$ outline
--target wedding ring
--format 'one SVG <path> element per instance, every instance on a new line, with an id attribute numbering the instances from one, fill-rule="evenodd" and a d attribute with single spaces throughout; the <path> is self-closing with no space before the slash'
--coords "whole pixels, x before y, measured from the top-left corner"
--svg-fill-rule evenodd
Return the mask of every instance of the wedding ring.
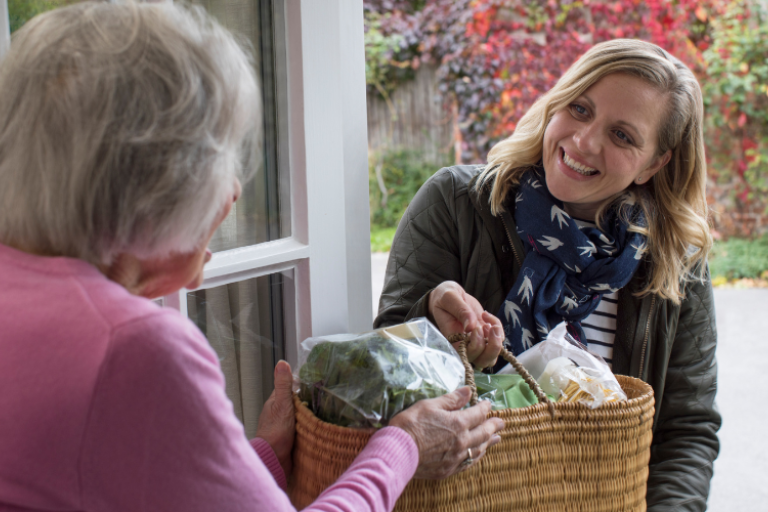
<path id="1" fill-rule="evenodd" d="M 468 456 L 461 464 L 462 467 L 467 467 L 473 464 L 474 460 L 472 456 L 472 453 L 471 448 L 468 448 Z"/>

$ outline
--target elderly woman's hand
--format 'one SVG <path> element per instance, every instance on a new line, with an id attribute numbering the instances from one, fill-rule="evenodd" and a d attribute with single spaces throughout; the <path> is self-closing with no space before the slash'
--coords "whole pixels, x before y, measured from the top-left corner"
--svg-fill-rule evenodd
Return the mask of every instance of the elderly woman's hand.
<path id="1" fill-rule="evenodd" d="M 467 387 L 463 387 L 451 393 L 434 399 L 422 400 L 395 416 L 389 423 L 406 431 L 415 441 L 419 450 L 419 465 L 414 477 L 422 479 L 443 479 L 472 465 L 462 463 L 471 455 L 473 466 L 484 455 L 488 447 L 493 446 L 501 440 L 497 432 L 504 428 L 504 421 L 498 418 L 485 418 L 491 410 L 490 403 L 484 401 L 475 406 L 465 410 L 460 410 L 470 400 L 471 390 Z"/>
<path id="2" fill-rule="evenodd" d="M 495 316 L 485 311 L 477 300 L 463 289 L 461 285 L 453 281 L 445 281 L 430 292 L 428 303 L 429 315 L 443 335 L 448 337 L 454 334 L 465 333 L 470 333 L 469 343 L 467 347 L 468 360 L 479 368 L 485 368 L 494 365 L 500 352 L 504 338 L 503 328 L 499 319 Z"/>
<path id="3" fill-rule="evenodd" d="M 265 403 L 260 416 L 256 436 L 268 442 L 274 451 L 284 471 L 286 478 L 290 476 L 292 468 L 292 460 L 291 455 L 295 433 L 295 415 L 292 391 L 292 375 L 290 365 L 285 361 L 279 361 L 275 367 L 274 376 L 275 389 Z"/>

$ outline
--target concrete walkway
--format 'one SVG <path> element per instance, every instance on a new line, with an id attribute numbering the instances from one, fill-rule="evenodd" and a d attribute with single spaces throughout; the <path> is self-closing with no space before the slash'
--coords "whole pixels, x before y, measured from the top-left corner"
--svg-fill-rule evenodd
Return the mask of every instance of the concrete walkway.
<path id="1" fill-rule="evenodd" d="M 721 443 L 721 455 L 715 463 L 715 472 L 709 502 L 709 510 L 715 512 L 763 512 L 768 510 L 768 289 L 737 290 L 731 289 L 717 289 L 715 293 L 718 334 L 718 391 L 717 402 L 723 417 L 723 425 L 719 435 Z"/>
<path id="2" fill-rule="evenodd" d="M 768 290 L 748 290 L 716 289 L 715 294 L 718 335 L 718 405 L 723 416 L 723 426 L 720 432 L 721 453 L 715 464 L 715 474 L 712 484 L 708 510 L 715 512 L 768 512 Z M 375 316 L 384 278 L 388 253 L 373 253 L 372 260 L 373 309 Z"/>

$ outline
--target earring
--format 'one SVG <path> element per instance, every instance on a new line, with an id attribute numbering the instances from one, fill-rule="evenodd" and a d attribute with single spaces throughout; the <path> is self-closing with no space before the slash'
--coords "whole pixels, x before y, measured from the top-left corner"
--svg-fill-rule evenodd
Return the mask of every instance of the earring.
<path id="1" fill-rule="evenodd" d="M 641 184 L 643 182 L 643 178 L 642 177 L 638 177 L 636 180 L 637 185 L 638 184 Z"/>

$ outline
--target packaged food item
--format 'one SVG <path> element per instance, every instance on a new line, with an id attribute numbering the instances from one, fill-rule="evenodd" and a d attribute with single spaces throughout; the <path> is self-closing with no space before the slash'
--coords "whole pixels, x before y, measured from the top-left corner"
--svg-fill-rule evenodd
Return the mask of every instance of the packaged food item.
<path id="1" fill-rule="evenodd" d="M 627 400 L 626 396 L 607 363 L 600 357 L 590 353 L 585 347 L 568 334 L 549 337 L 518 356 L 518 360 L 538 382 L 544 392 L 557 398 L 556 401 L 581 402 L 594 409 L 605 403 Z M 509 374 L 514 373 L 514 369 L 509 364 L 498 373 Z"/>
<path id="2" fill-rule="evenodd" d="M 419 400 L 436 397 L 453 391 L 464 384 L 464 368 L 460 356 L 440 332 L 427 319 L 419 318 L 407 323 L 357 335 L 347 334 L 306 339 L 302 344 L 301 359 L 306 359 L 298 372 L 299 396 L 320 419 L 341 426 L 368 428 L 384 427 L 392 417 Z"/>
<path id="3" fill-rule="evenodd" d="M 627 399 L 626 395 L 621 388 L 612 372 L 606 367 L 604 372 L 594 368 L 581 367 L 567 357 L 558 357 L 549 362 L 543 373 L 537 381 L 546 393 L 558 397 L 557 402 L 582 402 L 592 408 L 599 407 L 605 403 L 622 401 Z"/>

